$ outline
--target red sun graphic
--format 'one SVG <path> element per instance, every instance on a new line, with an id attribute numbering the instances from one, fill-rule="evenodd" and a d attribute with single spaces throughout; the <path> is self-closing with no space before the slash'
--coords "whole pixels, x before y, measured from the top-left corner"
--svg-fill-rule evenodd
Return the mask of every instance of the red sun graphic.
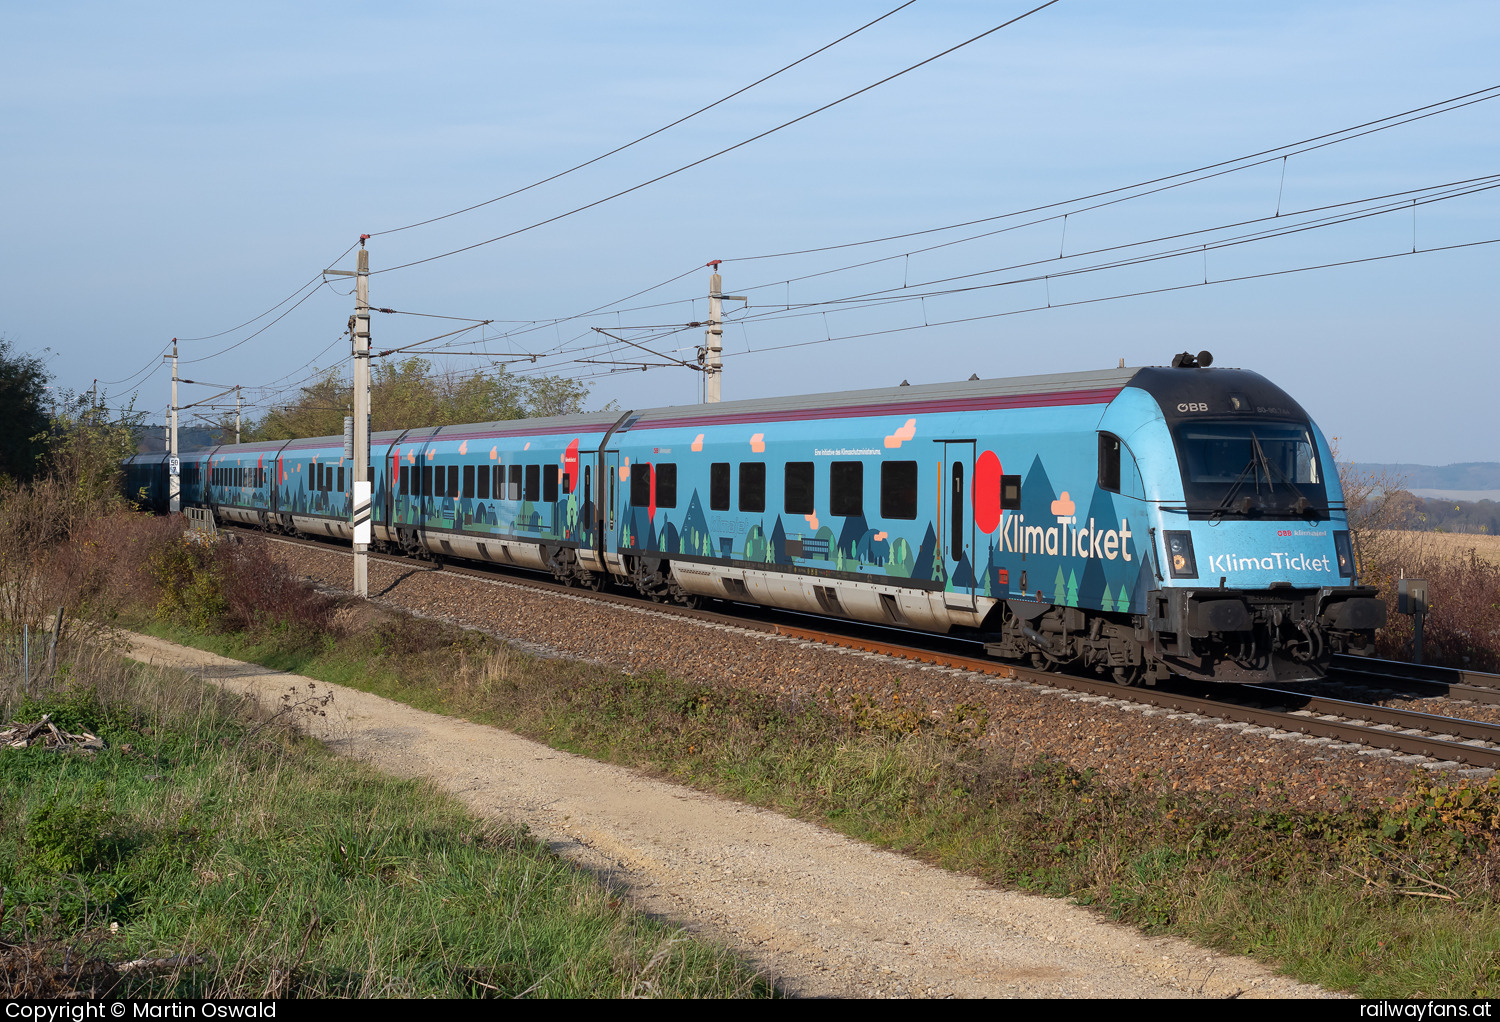
<path id="1" fill-rule="evenodd" d="M 579 441 L 575 438 L 566 449 L 563 460 L 566 483 L 566 492 L 571 493 L 577 488 L 579 471 Z"/>
<path id="2" fill-rule="evenodd" d="M 975 463 L 973 489 L 974 514 L 976 527 L 985 534 L 992 534 L 999 525 L 1003 514 L 1001 504 L 1001 481 L 1003 470 L 998 456 L 992 451 L 986 450 L 979 455 Z"/>

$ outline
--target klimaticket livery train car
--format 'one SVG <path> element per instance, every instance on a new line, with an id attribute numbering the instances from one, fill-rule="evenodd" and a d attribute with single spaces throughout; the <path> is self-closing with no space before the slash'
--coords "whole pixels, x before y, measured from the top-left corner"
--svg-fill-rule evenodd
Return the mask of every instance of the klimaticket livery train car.
<path id="1" fill-rule="evenodd" d="M 1173 366 L 1087 372 L 386 432 L 371 438 L 375 545 L 427 557 L 453 557 L 537 569 L 590 588 L 612 579 L 658 599 L 691 603 L 706 598 L 755 603 L 917 630 L 982 637 L 991 654 L 1041 665 L 1092 669 L 1131 684 L 1177 675 L 1213 681 L 1305 680 L 1320 677 L 1331 652 L 1368 653 L 1385 611 L 1374 590 L 1358 587 L 1340 485 L 1326 439 L 1292 397 L 1253 371 L 1213 368 L 1203 356 L 1177 356 Z M 268 530 L 350 538 L 352 476 L 338 437 L 217 447 L 182 458 L 181 501 Z M 163 507 L 168 479 L 159 455 L 133 458 L 127 473 L 130 492 Z"/>

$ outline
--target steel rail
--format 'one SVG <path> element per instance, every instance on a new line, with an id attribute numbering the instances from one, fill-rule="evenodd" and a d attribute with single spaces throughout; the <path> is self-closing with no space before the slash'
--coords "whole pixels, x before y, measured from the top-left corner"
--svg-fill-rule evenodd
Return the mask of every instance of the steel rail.
<path id="1" fill-rule="evenodd" d="M 1395 661 L 1335 655 L 1329 680 L 1351 680 L 1361 684 L 1381 683 L 1414 687 L 1425 690 L 1437 690 L 1437 695 L 1483 703 L 1500 704 L 1500 675 Z"/>
<path id="2" fill-rule="evenodd" d="M 734 615 L 654 602 L 644 598 L 566 586 L 559 583 L 514 574 L 497 565 L 493 571 L 445 563 L 423 566 L 420 559 L 370 552 L 372 558 L 409 568 L 462 576 L 620 606 L 647 612 L 763 632 L 768 634 L 1019 681 L 1049 689 L 1071 691 L 1238 722 L 1285 732 L 1481 767 L 1500 769 L 1500 749 L 1424 734 L 1408 734 L 1350 720 L 1341 712 L 1336 721 L 1283 709 L 1266 708 L 1163 688 L 1126 687 L 1110 681 L 1040 670 L 999 661 L 875 639 L 866 635 L 846 634 L 773 620 L 770 613 L 757 616 Z M 1423 731 L 1440 724 L 1439 735 L 1461 737 L 1454 727 L 1489 727 L 1483 738 L 1476 734 L 1469 742 L 1500 741 L 1500 726 L 1329 698 L 1320 704 L 1358 709 L 1356 720 L 1373 720 L 1375 714 L 1410 714 L 1407 720 L 1423 719 Z M 308 537 L 266 536 L 273 541 L 313 547 L 352 556 L 342 545 Z M 1307 701 L 1302 709 L 1312 710 L 1317 697 L 1268 689 L 1283 700 L 1288 696 Z M 252 527 L 236 527 L 236 531 L 263 533 Z"/>
<path id="3" fill-rule="evenodd" d="M 1287 690 L 1258 686 L 1246 686 L 1242 691 L 1272 695 L 1281 701 L 1295 703 L 1297 707 L 1293 714 L 1319 713 L 1360 721 L 1422 730 L 1436 734 L 1446 734 L 1465 739 L 1500 743 L 1500 724 L 1441 715 L 1356 701 L 1314 696 Z"/>

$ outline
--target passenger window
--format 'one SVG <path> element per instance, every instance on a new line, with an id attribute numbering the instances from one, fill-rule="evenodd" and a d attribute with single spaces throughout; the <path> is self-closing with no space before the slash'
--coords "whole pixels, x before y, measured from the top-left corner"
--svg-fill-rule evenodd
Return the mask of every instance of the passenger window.
<path id="1" fill-rule="evenodd" d="M 455 465 L 448 467 L 447 478 L 448 489 L 447 490 L 447 496 L 451 498 L 457 498 L 459 495 L 459 467 Z"/>
<path id="2" fill-rule="evenodd" d="M 492 475 L 491 469 L 485 466 L 481 466 L 478 471 L 476 480 L 477 484 L 476 497 L 479 499 L 488 499 L 490 495 L 490 486 Z"/>
<path id="3" fill-rule="evenodd" d="M 711 463 L 710 493 L 710 506 L 712 510 L 724 511 L 730 508 L 731 473 L 729 463 Z"/>
<path id="4" fill-rule="evenodd" d="M 520 501 L 522 497 L 522 465 L 510 465 L 509 470 L 509 477 L 508 481 L 509 499 L 513 501 Z"/>
<path id="5" fill-rule="evenodd" d="M 651 465 L 644 463 L 632 466 L 630 478 L 630 503 L 637 507 L 648 507 L 650 503 L 651 491 Z"/>
<path id="6" fill-rule="evenodd" d="M 832 515 L 841 517 L 863 515 L 863 462 L 833 462 L 830 467 L 830 502 Z"/>
<path id="7" fill-rule="evenodd" d="M 660 508 L 675 508 L 677 504 L 677 465 L 673 463 L 666 463 L 655 466 L 655 473 L 656 505 Z"/>
<path id="8" fill-rule="evenodd" d="M 1018 475 L 1001 475 L 1001 506 L 1003 510 L 1019 510 L 1021 506 L 1021 497 L 1022 477 Z"/>
<path id="9" fill-rule="evenodd" d="M 1100 432 L 1098 435 L 1099 441 L 1098 472 L 1098 485 L 1103 489 L 1116 493 L 1120 492 L 1121 466 L 1121 447 L 1119 439 L 1110 433 Z"/>
<path id="10" fill-rule="evenodd" d="M 542 472 L 543 480 L 542 499 L 544 503 L 555 503 L 558 498 L 558 481 L 560 469 L 558 465 L 545 465 Z"/>
<path id="11" fill-rule="evenodd" d="M 742 512 L 765 512 L 765 463 L 761 462 L 749 463 L 740 463 L 739 482 L 740 487 L 738 509 Z"/>
<path id="12" fill-rule="evenodd" d="M 592 502 L 592 465 L 585 465 L 584 470 L 584 503 L 588 504 Z"/>
<path id="13" fill-rule="evenodd" d="M 814 463 L 810 462 L 788 462 L 785 467 L 784 502 L 784 511 L 789 514 L 810 515 L 815 513 Z"/>
<path id="14" fill-rule="evenodd" d="M 462 496 L 472 498 L 475 494 L 476 485 L 475 474 L 475 467 L 472 465 L 467 465 L 463 467 L 462 489 Z"/>
<path id="15" fill-rule="evenodd" d="M 534 464 L 525 466 L 523 499 L 534 503 L 540 500 L 540 466 Z"/>
<path id="16" fill-rule="evenodd" d="M 882 518 L 914 520 L 917 516 L 918 490 L 918 463 L 914 461 L 882 462 L 881 471 L 881 514 Z"/>
<path id="17" fill-rule="evenodd" d="M 434 475 L 433 466 L 429 464 L 421 466 L 421 480 L 420 495 L 425 496 L 429 496 L 433 493 Z"/>
<path id="18" fill-rule="evenodd" d="M 337 489 L 340 493 L 345 492 L 345 468 L 341 465 L 337 470 Z"/>

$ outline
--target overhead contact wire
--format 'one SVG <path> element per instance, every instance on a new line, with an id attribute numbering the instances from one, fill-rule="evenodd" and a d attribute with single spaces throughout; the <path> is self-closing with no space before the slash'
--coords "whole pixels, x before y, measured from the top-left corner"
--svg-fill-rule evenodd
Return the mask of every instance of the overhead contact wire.
<path id="1" fill-rule="evenodd" d="M 373 237 L 386 235 L 433 223 L 469 212 L 515 196 L 583 169 L 650 139 L 692 119 L 772 79 L 821 54 L 912 5 L 917 0 L 907 0 L 888 12 L 767 75 L 715 101 L 646 134 L 591 159 L 509 192 L 455 211 L 395 228 L 374 232 Z"/>
<path id="2" fill-rule="evenodd" d="M 376 271 L 371 274 L 393 272 L 471 251 L 542 227 L 632 193 L 732 152 L 850 100 L 989 36 L 1061 1 L 1047 0 L 1041 4 L 1021 14 L 910 66 L 799 116 L 718 151 L 610 195 L 548 218 L 483 241 Z"/>

